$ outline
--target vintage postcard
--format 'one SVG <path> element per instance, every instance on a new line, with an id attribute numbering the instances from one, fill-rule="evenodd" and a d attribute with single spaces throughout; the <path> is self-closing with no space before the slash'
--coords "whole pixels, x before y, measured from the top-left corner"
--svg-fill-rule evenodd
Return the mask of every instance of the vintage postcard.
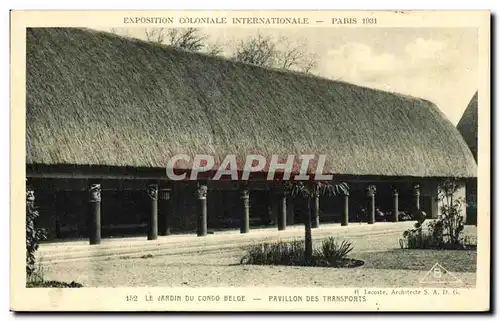
<path id="1" fill-rule="evenodd" d="M 223 11 L 11 11 L 11 309 L 15 311 L 488 311 L 490 302 L 490 11 Z"/>

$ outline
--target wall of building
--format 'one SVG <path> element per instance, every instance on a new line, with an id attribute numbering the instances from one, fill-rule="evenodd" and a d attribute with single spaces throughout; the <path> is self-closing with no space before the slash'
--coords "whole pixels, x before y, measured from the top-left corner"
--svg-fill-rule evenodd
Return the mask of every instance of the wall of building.
<path id="1" fill-rule="evenodd" d="M 471 179 L 466 181 L 466 195 L 467 209 L 466 213 L 467 217 L 467 224 L 472 225 L 477 225 L 477 179 Z"/>

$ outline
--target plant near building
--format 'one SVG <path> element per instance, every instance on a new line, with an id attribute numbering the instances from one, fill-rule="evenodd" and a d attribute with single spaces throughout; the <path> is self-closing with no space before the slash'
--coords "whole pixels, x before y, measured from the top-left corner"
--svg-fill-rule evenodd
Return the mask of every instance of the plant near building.
<path id="1" fill-rule="evenodd" d="M 404 211 L 399 211 L 398 216 L 398 220 L 401 221 L 406 221 L 413 220 L 413 217 L 410 212 Z M 391 214 L 394 215 L 394 213 Z"/>
<path id="2" fill-rule="evenodd" d="M 348 241 L 344 240 L 342 242 L 338 243 L 334 237 L 329 237 L 324 240 L 319 248 L 315 251 L 315 257 L 321 258 L 327 261 L 330 265 L 334 265 L 338 264 L 347 258 L 347 256 L 353 249 L 352 243 Z"/>
<path id="3" fill-rule="evenodd" d="M 463 216 L 461 215 L 465 202 L 464 198 L 460 197 L 455 197 L 460 186 L 456 180 L 452 179 L 446 179 L 439 185 L 438 192 L 438 199 L 440 203 L 440 216 L 435 220 L 428 222 L 424 229 L 423 223 L 425 220 L 425 216 L 421 216 L 419 220 L 412 229 L 407 230 L 403 234 L 403 239 L 399 240 L 401 248 L 418 249 L 434 248 L 447 249 L 461 249 L 466 248 L 466 239 L 462 234 L 465 222 Z"/>
<path id="4" fill-rule="evenodd" d="M 28 188 L 27 187 L 26 194 L 26 268 L 27 278 L 30 279 L 35 272 L 36 268 L 35 264 L 36 262 L 35 253 L 39 246 L 39 241 L 46 239 L 46 233 L 41 229 L 37 229 L 35 224 L 36 220 L 39 216 L 39 212 L 35 206 L 35 200 L 34 191 Z"/>
<path id="5" fill-rule="evenodd" d="M 286 242 L 282 241 L 270 243 L 265 243 L 255 244 L 249 247 L 245 256 L 241 260 L 242 264 L 276 265 L 302 265 L 304 261 L 304 252 L 305 244 L 303 240 L 294 240 Z"/>
<path id="6" fill-rule="evenodd" d="M 306 265 L 308 264 L 312 264 L 313 256 L 313 250 L 311 226 L 311 214 L 310 203 L 311 199 L 317 195 L 341 195 L 349 192 L 349 185 L 344 182 L 333 184 L 329 182 L 315 181 L 314 182 L 310 181 L 305 182 L 301 181 L 293 181 L 285 183 L 285 193 L 294 197 L 299 197 L 305 199 L 308 205 L 308 209 L 305 213 L 304 221 L 305 229 L 305 242 L 304 257 Z"/>
<path id="7" fill-rule="evenodd" d="M 453 245 L 458 245 L 462 244 L 462 240 L 461 235 L 464 229 L 464 225 L 465 223 L 464 218 L 461 214 L 465 204 L 465 199 L 462 197 L 456 197 L 456 194 L 460 187 L 456 180 L 451 179 L 447 179 L 440 184 L 439 189 L 439 194 L 438 198 L 440 203 L 441 214 L 437 221 L 434 222 L 433 229 L 437 231 L 441 235 L 443 242 Z"/>
<path id="8" fill-rule="evenodd" d="M 407 230 L 403 232 L 403 239 L 399 240 L 401 248 L 417 249 L 432 248 L 437 245 L 433 237 L 423 230 L 423 224 L 426 219 L 426 215 L 417 215 L 418 219 L 413 228 Z"/>
<path id="9" fill-rule="evenodd" d="M 39 213 L 35 205 L 35 197 L 34 192 L 31 188 L 27 187 L 26 192 L 26 275 L 27 273 L 26 282 L 26 288 L 41 287 L 46 288 L 50 287 L 67 288 L 82 287 L 82 284 L 75 282 L 68 283 L 56 281 L 48 281 L 44 280 L 44 270 L 41 262 L 36 262 L 36 258 L 35 254 L 39 247 L 39 242 L 47 238 L 47 234 L 45 230 L 36 227 L 36 221 L 39 216 Z"/>
<path id="10" fill-rule="evenodd" d="M 312 257 L 310 261 L 305 261 L 305 241 L 300 240 L 269 242 L 251 245 L 239 263 L 243 264 L 268 265 L 308 266 L 331 267 L 354 267 L 362 265 L 363 261 L 348 258 L 347 255 L 353 250 L 353 246 L 351 242 L 346 240 L 339 242 L 333 237 L 329 237 L 323 241 L 318 248 L 314 249 Z"/>

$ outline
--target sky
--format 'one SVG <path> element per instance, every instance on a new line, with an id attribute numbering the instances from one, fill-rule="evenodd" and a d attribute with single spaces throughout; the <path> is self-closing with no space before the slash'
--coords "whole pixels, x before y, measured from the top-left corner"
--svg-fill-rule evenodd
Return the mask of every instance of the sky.
<path id="1" fill-rule="evenodd" d="M 426 99 L 434 102 L 455 126 L 458 122 L 468 104 L 478 87 L 478 52 L 477 29 L 473 28 L 340 28 L 303 27 L 299 28 L 272 28 L 213 27 L 199 29 L 208 37 L 208 41 L 220 43 L 225 49 L 225 55 L 229 55 L 236 42 L 259 34 L 277 39 L 285 39 L 288 44 L 301 44 L 305 50 L 317 57 L 317 66 L 310 72 L 322 77 L 344 81 L 355 84 L 409 95 Z M 145 39 L 145 28 L 127 29 L 116 29 L 115 33 Z"/>

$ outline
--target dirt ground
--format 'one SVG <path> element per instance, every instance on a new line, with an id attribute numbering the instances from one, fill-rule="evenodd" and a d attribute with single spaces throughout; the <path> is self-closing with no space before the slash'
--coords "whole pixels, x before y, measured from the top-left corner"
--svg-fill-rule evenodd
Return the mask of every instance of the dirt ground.
<path id="1" fill-rule="evenodd" d="M 114 255 L 49 261 L 43 263 L 44 279 L 70 282 L 75 281 L 81 283 L 86 287 L 219 287 L 263 287 L 285 286 L 318 287 L 417 287 L 425 286 L 420 282 L 435 263 L 439 263 L 460 281 L 444 286 L 474 287 L 476 280 L 475 268 L 476 262 L 476 251 L 452 251 L 400 250 L 398 243 L 401 234 L 399 230 L 384 233 L 380 230 L 364 234 L 356 233 L 354 229 L 343 234 L 340 239 L 348 239 L 352 241 L 355 248 L 350 257 L 366 261 L 362 267 L 348 269 L 309 267 L 265 266 L 239 265 L 248 242 L 239 241 L 237 237 L 223 244 L 214 239 L 213 246 L 207 246 L 207 242 L 187 246 L 185 241 L 177 246 L 169 245 L 169 250 L 129 251 Z M 331 234 L 328 228 L 314 231 L 316 244 L 325 235 Z M 466 231 L 470 234 L 475 234 L 475 229 L 470 228 Z M 444 285 L 432 284 L 433 288 Z"/>

